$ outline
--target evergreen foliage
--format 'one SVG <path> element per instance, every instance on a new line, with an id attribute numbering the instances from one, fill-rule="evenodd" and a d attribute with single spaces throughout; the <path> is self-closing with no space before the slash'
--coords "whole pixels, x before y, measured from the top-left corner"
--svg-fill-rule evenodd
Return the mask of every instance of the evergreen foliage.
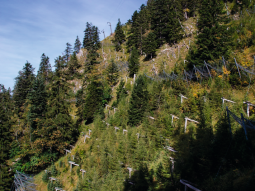
<path id="1" fill-rule="evenodd" d="M 72 45 L 70 43 L 66 43 L 66 48 L 64 52 L 64 54 L 65 66 L 64 64 L 65 68 L 68 64 L 69 59 L 71 54 L 72 54 L 73 50 L 72 49 Z"/>
<path id="2" fill-rule="evenodd" d="M 148 96 L 147 86 L 146 81 L 144 76 L 139 75 L 139 76 L 134 85 L 134 87 L 131 96 L 130 102 L 130 106 L 128 112 L 128 124 L 132 126 L 138 125 L 142 120 L 144 116 L 144 112 L 146 111 L 149 97 Z"/>
<path id="3" fill-rule="evenodd" d="M 23 107 L 26 101 L 28 93 L 30 92 L 34 78 L 34 74 L 33 73 L 34 69 L 30 63 L 28 61 L 23 68 L 22 71 L 19 71 L 19 75 L 15 78 L 15 85 L 13 94 L 13 98 L 15 102 L 15 105 L 20 116 L 22 115 L 19 113 L 24 111 L 24 107 Z"/>
<path id="4" fill-rule="evenodd" d="M 118 79 L 119 75 L 118 72 L 118 68 L 116 64 L 113 59 L 112 59 L 106 70 L 106 78 L 110 86 L 113 86 L 117 84 L 118 83 Z"/>
<path id="5" fill-rule="evenodd" d="M 30 107 L 29 106 L 28 118 L 30 125 L 30 138 L 32 142 L 33 140 L 34 142 L 35 138 L 32 134 L 38 129 L 40 129 L 42 124 L 45 119 L 45 115 L 47 110 L 47 94 L 44 83 L 44 79 L 40 76 L 38 76 L 33 82 L 31 91 L 30 91 L 28 96 Z"/>
<path id="6" fill-rule="evenodd" d="M 156 39 L 156 35 L 152 32 L 151 31 L 145 39 L 144 42 L 144 53 L 146 53 L 147 57 L 150 57 L 151 59 L 155 56 L 157 44 Z"/>
<path id="7" fill-rule="evenodd" d="M 76 56 L 76 52 L 72 52 L 74 53 L 72 54 L 70 60 L 68 64 L 67 75 L 68 73 L 68 77 L 71 81 L 72 80 L 75 78 L 80 78 L 79 70 L 81 67 L 81 65 L 80 65 Z"/>
<path id="8" fill-rule="evenodd" d="M 92 79 L 92 80 L 89 85 L 88 83 L 86 98 L 85 99 L 84 109 L 83 111 L 84 119 L 90 122 L 93 120 L 96 114 L 100 113 L 101 108 L 103 107 L 102 102 L 103 92 L 103 88 L 102 84 L 95 79 Z"/>
<path id="9" fill-rule="evenodd" d="M 226 60 L 229 55 L 229 49 L 231 44 L 231 40 L 230 35 L 232 30 L 228 29 L 227 22 L 229 21 L 223 13 L 223 2 L 220 0 L 203 0 L 201 7 L 199 10 L 200 18 L 199 16 L 198 25 L 199 34 L 197 37 L 196 46 L 190 49 L 189 54 L 187 58 L 189 61 L 189 67 L 191 68 L 195 65 L 203 65 L 204 61 L 208 61 L 220 59 L 223 55 Z"/>
<path id="10" fill-rule="evenodd" d="M 47 56 L 43 53 L 41 57 L 41 60 L 39 68 L 38 73 L 37 75 L 43 78 L 45 82 L 47 82 L 48 83 L 50 79 L 51 74 L 52 76 L 52 71 L 50 62 L 49 61 L 49 57 Z"/>
<path id="11" fill-rule="evenodd" d="M 139 56 L 138 52 L 136 48 L 133 48 L 132 53 L 131 51 L 131 56 L 130 56 L 128 65 L 129 77 L 133 77 L 135 73 L 136 74 L 138 72 L 139 66 Z"/>
<path id="12" fill-rule="evenodd" d="M 115 31 L 115 34 L 113 42 L 115 46 L 116 51 L 120 51 L 121 49 L 121 44 L 125 41 L 125 37 L 122 27 L 120 20 L 119 18 L 118 21 Z"/>
<path id="13" fill-rule="evenodd" d="M 81 43 L 78 36 L 77 37 L 75 41 L 74 47 L 74 51 L 77 55 L 78 54 L 81 48 Z"/>

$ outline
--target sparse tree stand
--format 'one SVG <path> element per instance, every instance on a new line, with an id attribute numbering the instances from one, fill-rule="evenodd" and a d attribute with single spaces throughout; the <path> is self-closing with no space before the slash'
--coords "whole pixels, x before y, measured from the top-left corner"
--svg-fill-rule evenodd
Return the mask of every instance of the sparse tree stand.
<path id="1" fill-rule="evenodd" d="M 131 56 L 130 56 L 128 65 L 129 77 L 133 77 L 135 73 L 136 74 L 138 72 L 139 66 L 140 65 L 139 62 L 139 54 L 136 48 L 133 48 L 131 54 Z"/>
<path id="2" fill-rule="evenodd" d="M 113 42 L 115 46 L 116 51 L 120 51 L 121 49 L 121 44 L 125 41 L 125 37 L 122 27 L 120 20 L 119 18 L 118 21 L 115 31 L 115 34 Z"/>

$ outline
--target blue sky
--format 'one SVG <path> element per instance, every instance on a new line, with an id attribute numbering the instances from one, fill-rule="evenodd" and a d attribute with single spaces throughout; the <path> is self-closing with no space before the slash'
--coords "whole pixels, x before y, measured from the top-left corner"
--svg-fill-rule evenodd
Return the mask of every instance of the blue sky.
<path id="1" fill-rule="evenodd" d="M 109 0 L 105 1 L 101 0 L 8 0 L 2 0 L 0 8 L 0 84 L 4 84 L 5 88 L 11 87 L 12 90 L 15 82 L 14 78 L 18 75 L 18 71 L 22 70 L 23 67 L 27 61 L 31 63 L 35 69 L 35 73 L 36 75 L 40 62 L 40 58 L 43 52 L 50 58 L 50 62 L 53 67 L 54 61 L 57 56 L 61 55 L 65 48 L 67 42 L 74 44 L 77 34 L 82 43 L 86 22 L 91 22 L 101 30 L 104 30 L 107 37 L 110 33 L 110 29 L 106 22 L 111 22 L 114 31 L 119 17 L 122 23 L 126 23 L 128 19 L 130 19 L 134 11 L 139 9 L 142 4 L 146 4 L 146 0 Z M 103 34 L 100 35 L 100 40 L 103 40 Z"/>

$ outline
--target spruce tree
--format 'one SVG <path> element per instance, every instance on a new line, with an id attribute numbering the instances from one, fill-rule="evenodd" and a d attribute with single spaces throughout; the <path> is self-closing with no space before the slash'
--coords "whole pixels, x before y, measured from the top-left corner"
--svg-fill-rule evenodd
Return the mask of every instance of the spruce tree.
<path id="1" fill-rule="evenodd" d="M 198 34 L 195 47 L 191 48 L 188 56 L 186 57 L 189 62 L 189 67 L 193 69 L 193 65 L 204 65 L 204 61 L 209 61 L 219 59 L 223 56 L 228 59 L 229 51 L 229 47 L 231 43 L 231 39 L 230 36 L 231 30 L 227 30 L 227 25 L 228 19 L 223 14 L 223 2 L 220 0 L 203 0 L 202 5 L 199 11 L 200 16 L 198 21 L 198 25 L 199 35 Z"/>
<path id="2" fill-rule="evenodd" d="M 13 98 L 15 102 L 15 105 L 17 109 L 18 113 L 22 112 L 24 111 L 24 107 L 23 107 L 26 101 L 28 93 L 30 92 L 33 80 L 34 80 L 34 75 L 33 73 L 34 69 L 30 63 L 28 61 L 23 68 L 23 70 L 21 71 L 19 71 L 19 75 L 15 78 L 15 85 L 13 94 Z M 21 116 L 20 113 L 19 115 Z"/>
<path id="3" fill-rule="evenodd" d="M 48 83 L 50 79 L 50 77 L 52 73 L 51 65 L 49 61 L 49 57 L 47 56 L 43 53 L 41 57 L 41 60 L 39 68 L 38 73 L 37 75 L 43 78 L 45 82 L 47 82 Z"/>
<path id="4" fill-rule="evenodd" d="M 132 53 L 131 51 L 131 56 L 130 56 L 128 65 L 129 77 L 133 77 L 135 73 L 136 74 L 138 72 L 139 66 L 139 56 L 138 52 L 136 48 L 133 48 Z"/>
<path id="5" fill-rule="evenodd" d="M 64 58 L 66 62 L 65 64 L 65 68 L 67 66 L 71 53 L 72 55 L 73 50 L 72 49 L 72 45 L 71 44 L 67 42 L 66 44 L 66 48 L 64 52 Z"/>
<path id="6" fill-rule="evenodd" d="M 121 49 L 121 44 L 125 41 L 125 37 L 122 27 L 120 20 L 119 18 L 118 21 L 115 31 L 115 34 L 113 42 L 115 46 L 116 51 L 120 51 Z"/>
<path id="7" fill-rule="evenodd" d="M 81 43 L 78 36 L 77 37 L 75 41 L 74 47 L 74 51 L 77 55 L 78 54 L 81 48 Z"/>
<path id="8" fill-rule="evenodd" d="M 47 107 L 47 94 L 44 83 L 44 79 L 40 76 L 38 76 L 34 81 L 32 85 L 32 89 L 28 96 L 30 106 L 28 114 L 28 118 L 30 127 L 31 140 L 34 141 L 36 137 L 33 134 L 33 132 L 37 130 L 43 122 L 44 118 L 45 120 L 45 115 Z"/>
<path id="9" fill-rule="evenodd" d="M 106 78 L 110 86 L 113 86 L 118 83 L 117 79 L 118 80 L 119 73 L 118 75 L 118 68 L 113 59 L 112 59 L 106 70 L 106 74 L 107 76 Z"/>
<path id="10" fill-rule="evenodd" d="M 141 122 L 147 107 L 148 101 L 148 97 L 147 84 L 144 76 L 139 75 L 139 76 L 134 85 L 134 87 L 131 96 L 128 113 L 128 124 L 132 126 L 138 125 Z"/>
<path id="11" fill-rule="evenodd" d="M 147 59 L 148 58 L 150 57 L 151 59 L 155 56 L 157 44 L 156 39 L 156 35 L 152 32 L 151 31 L 145 39 L 144 42 L 144 53 L 148 54 L 147 55 Z"/>
<path id="12" fill-rule="evenodd" d="M 65 61 L 62 57 L 58 57 L 55 61 L 55 70 L 52 82 L 49 86 L 49 92 L 48 105 L 46 114 L 46 118 L 43 123 L 41 128 L 36 131 L 39 136 L 34 143 L 34 146 L 38 153 L 45 154 L 43 155 L 48 155 L 48 159 L 54 160 L 56 160 L 60 153 L 63 153 L 63 149 L 69 144 L 74 142 L 78 134 L 77 129 L 75 129 L 71 116 L 69 114 L 69 109 L 70 105 L 69 101 L 70 97 L 68 94 L 69 90 L 69 85 L 67 81 L 67 77 L 64 72 L 63 67 Z M 48 160 L 47 163 L 52 161 Z"/>
<path id="13" fill-rule="evenodd" d="M 101 108 L 103 107 L 102 103 L 103 91 L 103 87 L 102 85 L 96 78 L 92 79 L 87 88 L 86 91 L 87 92 L 85 100 L 84 109 L 83 111 L 84 119 L 90 122 L 93 120 L 96 114 L 100 113 Z"/>
<path id="14" fill-rule="evenodd" d="M 79 72 L 79 68 L 80 70 L 81 66 L 78 61 L 76 54 L 76 52 L 72 52 L 74 53 L 72 54 L 70 60 L 68 64 L 67 75 L 68 73 L 68 78 L 72 80 L 75 78 L 79 78 L 80 77 Z"/>
<path id="15" fill-rule="evenodd" d="M 0 84 L 0 190 L 6 191 L 9 190 L 11 185 L 12 181 L 11 173 L 9 172 L 9 168 L 6 161 L 9 159 L 9 153 L 11 146 L 12 137 L 11 132 L 12 120 L 9 118 L 11 117 L 9 112 L 8 111 L 8 97 L 10 97 L 10 92 L 5 89 L 3 85 Z"/>

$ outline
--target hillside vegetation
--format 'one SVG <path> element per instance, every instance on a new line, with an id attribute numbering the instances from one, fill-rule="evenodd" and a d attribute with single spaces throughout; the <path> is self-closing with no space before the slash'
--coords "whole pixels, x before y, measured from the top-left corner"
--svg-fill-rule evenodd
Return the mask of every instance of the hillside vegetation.
<path id="1" fill-rule="evenodd" d="M 64 55 L 55 59 L 55 71 L 51 70 L 49 58 L 43 54 L 38 74 L 34 76 L 32 64 L 26 63 L 16 79 L 16 84 L 13 93 L 1 86 L 1 144 L 1 174 L 0 189 L 9 190 L 13 180 L 12 176 L 15 170 L 33 175 L 38 190 L 54 191 L 56 187 L 70 191 L 99 190 L 184 190 L 187 183 L 201 190 L 216 191 L 253 190 L 255 185 L 254 157 L 255 135 L 255 66 L 254 62 L 255 48 L 255 18 L 254 1 L 186 0 L 175 1 L 171 0 L 154 0 L 148 2 L 132 15 L 132 19 L 123 25 L 119 21 L 114 34 L 99 42 L 98 28 L 91 23 L 87 23 L 82 44 L 77 37 L 73 52 L 71 46 L 68 42 Z M 246 101 L 251 102 L 248 115 Z"/>

